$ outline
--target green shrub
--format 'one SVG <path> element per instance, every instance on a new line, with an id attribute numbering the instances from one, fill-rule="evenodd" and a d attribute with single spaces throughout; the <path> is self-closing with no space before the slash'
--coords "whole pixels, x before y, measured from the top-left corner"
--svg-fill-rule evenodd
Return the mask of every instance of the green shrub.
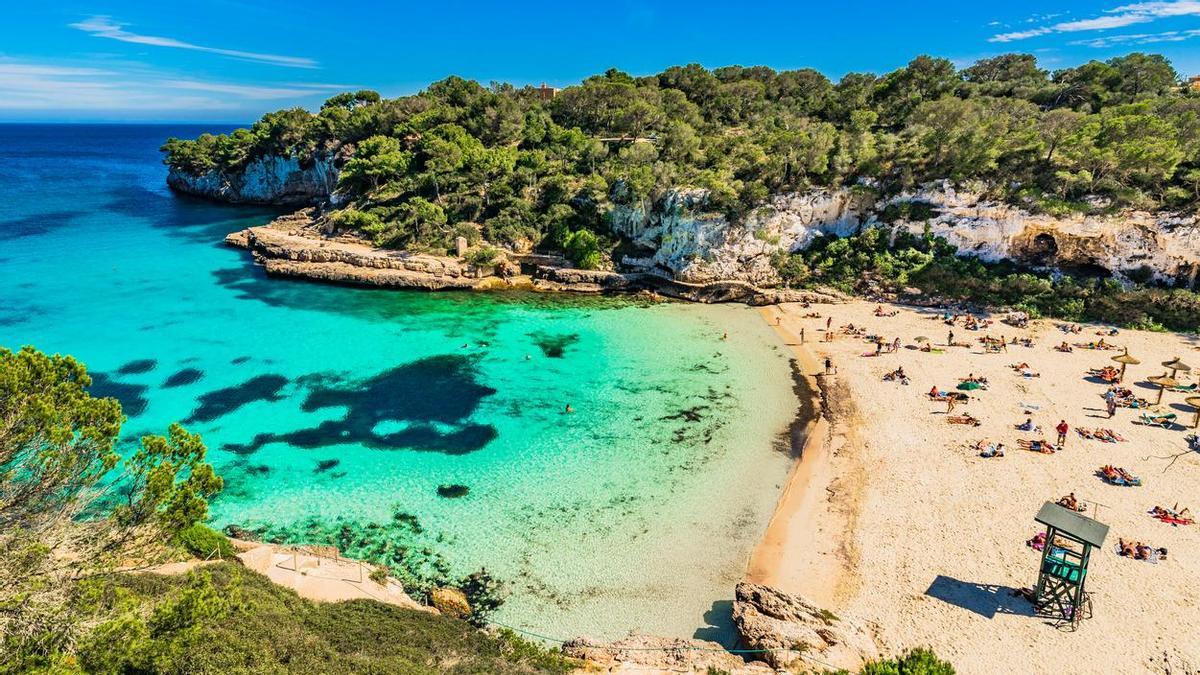
<path id="1" fill-rule="evenodd" d="M 486 246 L 469 251 L 465 257 L 468 263 L 477 267 L 486 267 L 495 263 L 500 255 L 500 251 L 493 247 Z"/>
<path id="2" fill-rule="evenodd" d="M 237 552 L 226 535 L 197 522 L 191 526 L 180 531 L 176 537 L 177 543 L 182 546 L 195 557 L 203 559 L 216 558 L 231 558 L 236 556 Z"/>
<path id="3" fill-rule="evenodd" d="M 916 648 L 897 658 L 886 659 L 866 664 L 861 671 L 861 675 L 954 675 L 955 671 L 950 663 L 939 659 L 932 650 L 925 648 Z"/>

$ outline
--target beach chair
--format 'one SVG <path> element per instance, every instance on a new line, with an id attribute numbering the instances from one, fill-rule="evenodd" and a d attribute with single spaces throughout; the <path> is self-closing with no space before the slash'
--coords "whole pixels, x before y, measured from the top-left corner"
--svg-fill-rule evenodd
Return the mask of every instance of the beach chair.
<path id="1" fill-rule="evenodd" d="M 1166 429 L 1173 426 L 1177 418 L 1176 413 L 1155 413 L 1148 411 L 1143 411 L 1140 418 L 1142 424 L 1150 426 L 1157 426 Z"/>

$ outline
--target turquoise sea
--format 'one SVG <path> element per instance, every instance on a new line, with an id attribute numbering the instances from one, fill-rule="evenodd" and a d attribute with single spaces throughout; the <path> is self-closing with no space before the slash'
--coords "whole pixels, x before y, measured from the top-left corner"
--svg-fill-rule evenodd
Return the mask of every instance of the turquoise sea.
<path id="1" fill-rule="evenodd" d="M 330 539 L 351 553 L 404 551 L 410 559 L 460 575 L 484 567 L 506 582 L 512 593 L 498 620 L 547 635 L 617 637 L 632 629 L 674 635 L 724 636 L 731 594 L 751 548 L 765 526 L 791 461 L 782 437 L 798 409 L 784 348 L 752 308 L 538 295 L 435 294 L 356 289 L 268 279 L 245 252 L 221 245 L 224 234 L 270 219 L 270 210 L 216 205 L 175 196 L 166 189 L 158 147 L 165 138 L 228 129 L 169 126 L 0 125 L 0 347 L 28 345 L 81 358 L 94 374 L 93 392 L 120 398 L 128 417 L 123 433 L 130 440 L 178 420 L 203 436 L 228 489 L 212 504 L 214 526 L 236 523 L 286 539 Z M 465 497 L 440 496 L 439 485 L 466 485 Z"/>

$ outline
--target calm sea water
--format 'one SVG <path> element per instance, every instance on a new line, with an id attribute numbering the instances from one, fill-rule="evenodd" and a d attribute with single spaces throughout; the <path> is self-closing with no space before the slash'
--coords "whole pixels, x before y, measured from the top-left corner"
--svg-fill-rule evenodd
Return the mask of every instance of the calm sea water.
<path id="1" fill-rule="evenodd" d="M 244 252 L 221 246 L 224 234 L 271 218 L 269 210 L 215 205 L 174 196 L 166 188 L 158 147 L 168 135 L 192 137 L 212 127 L 0 125 L 0 347 L 29 345 L 78 357 L 93 370 L 95 392 L 120 399 L 129 418 L 123 432 L 129 440 L 178 420 L 204 437 L 228 488 L 213 504 L 214 524 L 267 528 L 278 538 L 333 540 L 351 553 L 369 554 L 403 548 L 430 568 L 441 565 L 459 575 L 485 566 L 513 589 L 499 620 L 558 636 L 617 636 L 631 629 L 677 635 L 722 636 L 733 585 L 772 508 L 789 461 L 777 442 L 796 409 L 784 352 L 769 328 L 746 307 L 639 303 L 628 300 L 372 291 L 267 279 Z M 464 497 L 439 496 L 439 485 L 467 486 Z"/>

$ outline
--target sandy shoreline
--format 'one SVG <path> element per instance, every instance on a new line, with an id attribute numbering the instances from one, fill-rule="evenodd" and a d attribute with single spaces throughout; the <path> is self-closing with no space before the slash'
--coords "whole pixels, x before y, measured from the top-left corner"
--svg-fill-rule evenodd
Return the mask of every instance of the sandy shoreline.
<path id="1" fill-rule="evenodd" d="M 1098 341 L 1095 326 L 1067 336 L 1046 320 L 1020 330 L 998 323 L 977 332 L 955 327 L 956 341 L 972 344 L 935 354 L 910 349 L 868 358 L 874 347 L 860 338 L 839 334 L 833 342 L 818 341 L 829 315 L 835 330 L 847 322 L 911 346 L 919 335 L 944 345 L 949 327 L 928 311 L 899 307 L 896 317 L 875 317 L 874 304 L 859 301 L 836 305 L 784 305 L 759 310 L 790 347 L 803 374 L 825 394 L 825 413 L 809 425 L 801 459 L 795 463 L 769 526 L 748 563 L 747 578 L 802 595 L 827 608 L 878 624 L 883 645 L 889 652 L 927 644 L 965 673 L 995 672 L 999 662 L 1010 672 L 1195 672 L 1200 659 L 1200 595 L 1200 525 L 1173 527 L 1146 514 L 1153 505 L 1200 508 L 1200 453 L 1184 453 L 1168 469 L 1169 456 L 1184 451 L 1193 416 L 1183 394 L 1167 392 L 1163 402 L 1183 426 L 1168 430 L 1134 424 L 1136 412 L 1122 408 L 1111 421 L 1103 411 L 1103 385 L 1085 379 L 1088 369 L 1108 365 L 1116 352 L 1078 349 L 1066 354 L 1052 350 L 1057 343 Z M 1011 592 L 1036 581 L 1038 556 L 1023 543 L 1041 529 L 1032 519 L 1039 506 L 1072 491 L 1112 529 L 1103 551 L 1094 555 L 1088 585 L 1095 611 L 1074 633 L 1055 628 Z M 1123 330 L 1109 341 L 1128 347 L 1144 363 L 1130 368 L 1127 385 L 1151 402 L 1156 394 L 1143 380 L 1164 370 L 1158 363 L 1176 356 L 1200 367 L 1195 337 Z M 944 404 L 931 404 L 925 395 L 933 384 L 947 390 L 970 373 L 986 377 L 991 385 L 963 409 L 982 420 L 979 428 L 947 423 Z M 1020 449 L 1017 441 L 1037 436 L 1016 431 L 1025 403 L 1038 406 L 1032 417 L 1050 441 L 1060 418 L 1071 426 L 1065 450 L 1049 456 Z M 1168 548 L 1169 556 L 1155 565 L 1118 556 L 1114 550 L 1119 537 Z M 1144 479 L 1142 488 L 1108 486 L 1093 474 L 1103 464 L 1121 465 Z M 979 336 L 1032 337 L 1033 348 L 1010 346 L 1007 353 L 988 353 L 979 347 Z M 1075 427 L 1109 427 L 1128 440 L 1110 444 L 1078 436 Z M 983 459 L 970 446 L 979 439 L 1006 444 L 1005 458 Z M 902 365 L 911 379 L 910 385 L 882 381 L 882 375 Z M 1024 361 L 1041 377 L 1024 378 L 1008 366 Z M 837 376 L 820 376 L 826 356 L 835 362 Z M 797 344 L 801 328 L 808 334 L 805 345 Z M 812 311 L 823 318 L 801 318 Z"/>
<path id="2" fill-rule="evenodd" d="M 850 563 L 855 555 L 849 535 L 857 505 L 857 489 L 843 498 L 835 488 L 839 475 L 856 477 L 851 458 L 837 457 L 838 450 L 846 444 L 847 425 L 837 419 L 835 408 L 843 408 L 834 399 L 837 395 L 833 378 L 825 378 L 820 361 L 800 338 L 781 306 L 758 310 L 792 352 L 794 375 L 807 384 L 797 393 L 810 399 L 802 402 L 801 416 L 805 417 L 799 454 L 791 469 L 771 520 L 747 565 L 746 580 L 802 595 L 821 606 L 835 607 L 847 595 L 855 580 Z"/>

